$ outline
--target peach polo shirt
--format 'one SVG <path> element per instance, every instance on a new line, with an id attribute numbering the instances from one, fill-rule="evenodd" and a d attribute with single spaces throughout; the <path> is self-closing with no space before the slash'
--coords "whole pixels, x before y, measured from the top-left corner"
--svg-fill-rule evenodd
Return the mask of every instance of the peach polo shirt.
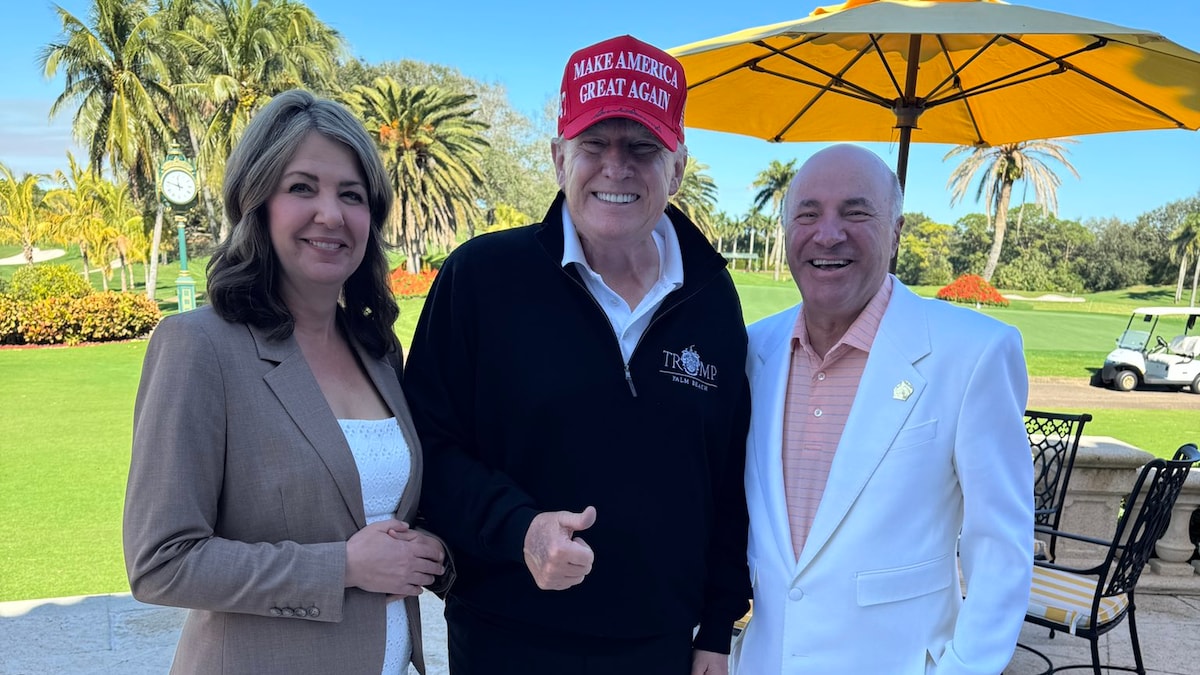
<path id="1" fill-rule="evenodd" d="M 816 354 L 811 345 L 804 320 L 805 306 L 799 313 L 792 333 L 790 366 L 783 420 L 783 472 L 787 508 L 794 553 L 799 558 L 824 492 L 831 465 L 855 397 L 870 349 L 891 296 L 894 282 L 889 274 L 876 293 L 839 341 L 824 356 Z"/>

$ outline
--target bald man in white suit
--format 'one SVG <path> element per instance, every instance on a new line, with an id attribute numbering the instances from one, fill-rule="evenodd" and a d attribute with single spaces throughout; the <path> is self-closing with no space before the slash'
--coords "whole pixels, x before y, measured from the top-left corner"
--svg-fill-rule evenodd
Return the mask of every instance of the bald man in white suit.
<path id="1" fill-rule="evenodd" d="M 1024 616 L 1030 588 L 1033 541 L 1032 462 L 1022 420 L 1029 385 L 1018 331 L 972 310 L 918 297 L 887 271 L 903 226 L 901 190 L 895 175 L 877 156 L 857 146 L 837 145 L 818 152 L 798 171 L 785 200 L 784 220 L 789 264 L 804 303 L 750 326 L 748 364 L 753 404 L 745 477 L 750 519 L 749 561 L 754 593 L 754 616 L 735 646 L 731 661 L 736 675 L 784 674 L 998 675 L 1010 660 Z"/>

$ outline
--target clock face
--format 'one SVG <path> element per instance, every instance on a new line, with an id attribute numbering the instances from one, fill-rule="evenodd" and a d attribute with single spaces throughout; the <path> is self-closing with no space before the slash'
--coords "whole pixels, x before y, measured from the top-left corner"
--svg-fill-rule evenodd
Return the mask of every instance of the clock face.
<path id="1" fill-rule="evenodd" d="M 196 194 L 196 184 L 194 179 L 188 172 L 180 170 L 172 170 L 165 173 L 162 180 L 162 191 L 165 198 L 174 204 L 179 205 L 189 204 L 194 198 Z"/>

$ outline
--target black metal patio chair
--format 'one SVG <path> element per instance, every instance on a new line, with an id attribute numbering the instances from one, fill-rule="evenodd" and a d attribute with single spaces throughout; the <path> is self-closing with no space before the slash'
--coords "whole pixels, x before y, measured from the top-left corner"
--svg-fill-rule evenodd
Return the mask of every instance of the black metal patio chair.
<path id="1" fill-rule="evenodd" d="M 1090 640 L 1092 664 L 1075 664 L 1055 667 L 1047 655 L 1025 645 L 1017 645 L 1039 657 L 1048 665 L 1043 675 L 1065 670 L 1090 668 L 1098 675 L 1105 669 L 1145 673 L 1135 621 L 1135 590 L 1142 571 L 1152 554 L 1156 543 L 1168 526 L 1172 510 L 1191 467 L 1200 459 L 1200 452 L 1193 443 L 1180 447 L 1171 460 L 1155 459 L 1145 465 L 1126 499 L 1112 539 L 1108 541 L 1059 531 L 1050 534 L 1094 545 L 1103 558 L 1099 564 L 1086 568 L 1072 568 L 1045 561 L 1035 561 L 1031 596 L 1024 621 Z M 1118 626 L 1124 619 L 1128 622 L 1135 667 L 1101 665 L 1098 643 L 1100 636 Z M 1043 525 L 1037 531 L 1047 531 Z"/>
<path id="2" fill-rule="evenodd" d="M 1031 410 L 1025 410 L 1024 420 L 1035 468 L 1034 491 L 1035 525 L 1042 526 L 1054 531 L 1058 530 L 1072 470 L 1085 423 L 1093 420 L 1089 413 L 1073 414 Z M 1043 539 L 1045 547 L 1038 555 L 1039 559 L 1054 560 L 1057 537 L 1050 534 Z"/>

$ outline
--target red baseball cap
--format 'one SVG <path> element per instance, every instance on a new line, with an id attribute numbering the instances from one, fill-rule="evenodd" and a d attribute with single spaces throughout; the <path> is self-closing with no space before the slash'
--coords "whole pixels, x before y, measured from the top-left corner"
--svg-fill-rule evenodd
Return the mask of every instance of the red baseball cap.
<path id="1" fill-rule="evenodd" d="M 616 117 L 634 120 L 644 125 L 673 152 L 684 139 L 683 115 L 687 89 L 684 72 L 680 63 L 666 52 L 625 34 L 576 51 L 571 57 L 565 68 L 561 86 L 558 125 L 558 134 L 565 139 L 573 138 L 590 126 L 602 120 Z"/>

